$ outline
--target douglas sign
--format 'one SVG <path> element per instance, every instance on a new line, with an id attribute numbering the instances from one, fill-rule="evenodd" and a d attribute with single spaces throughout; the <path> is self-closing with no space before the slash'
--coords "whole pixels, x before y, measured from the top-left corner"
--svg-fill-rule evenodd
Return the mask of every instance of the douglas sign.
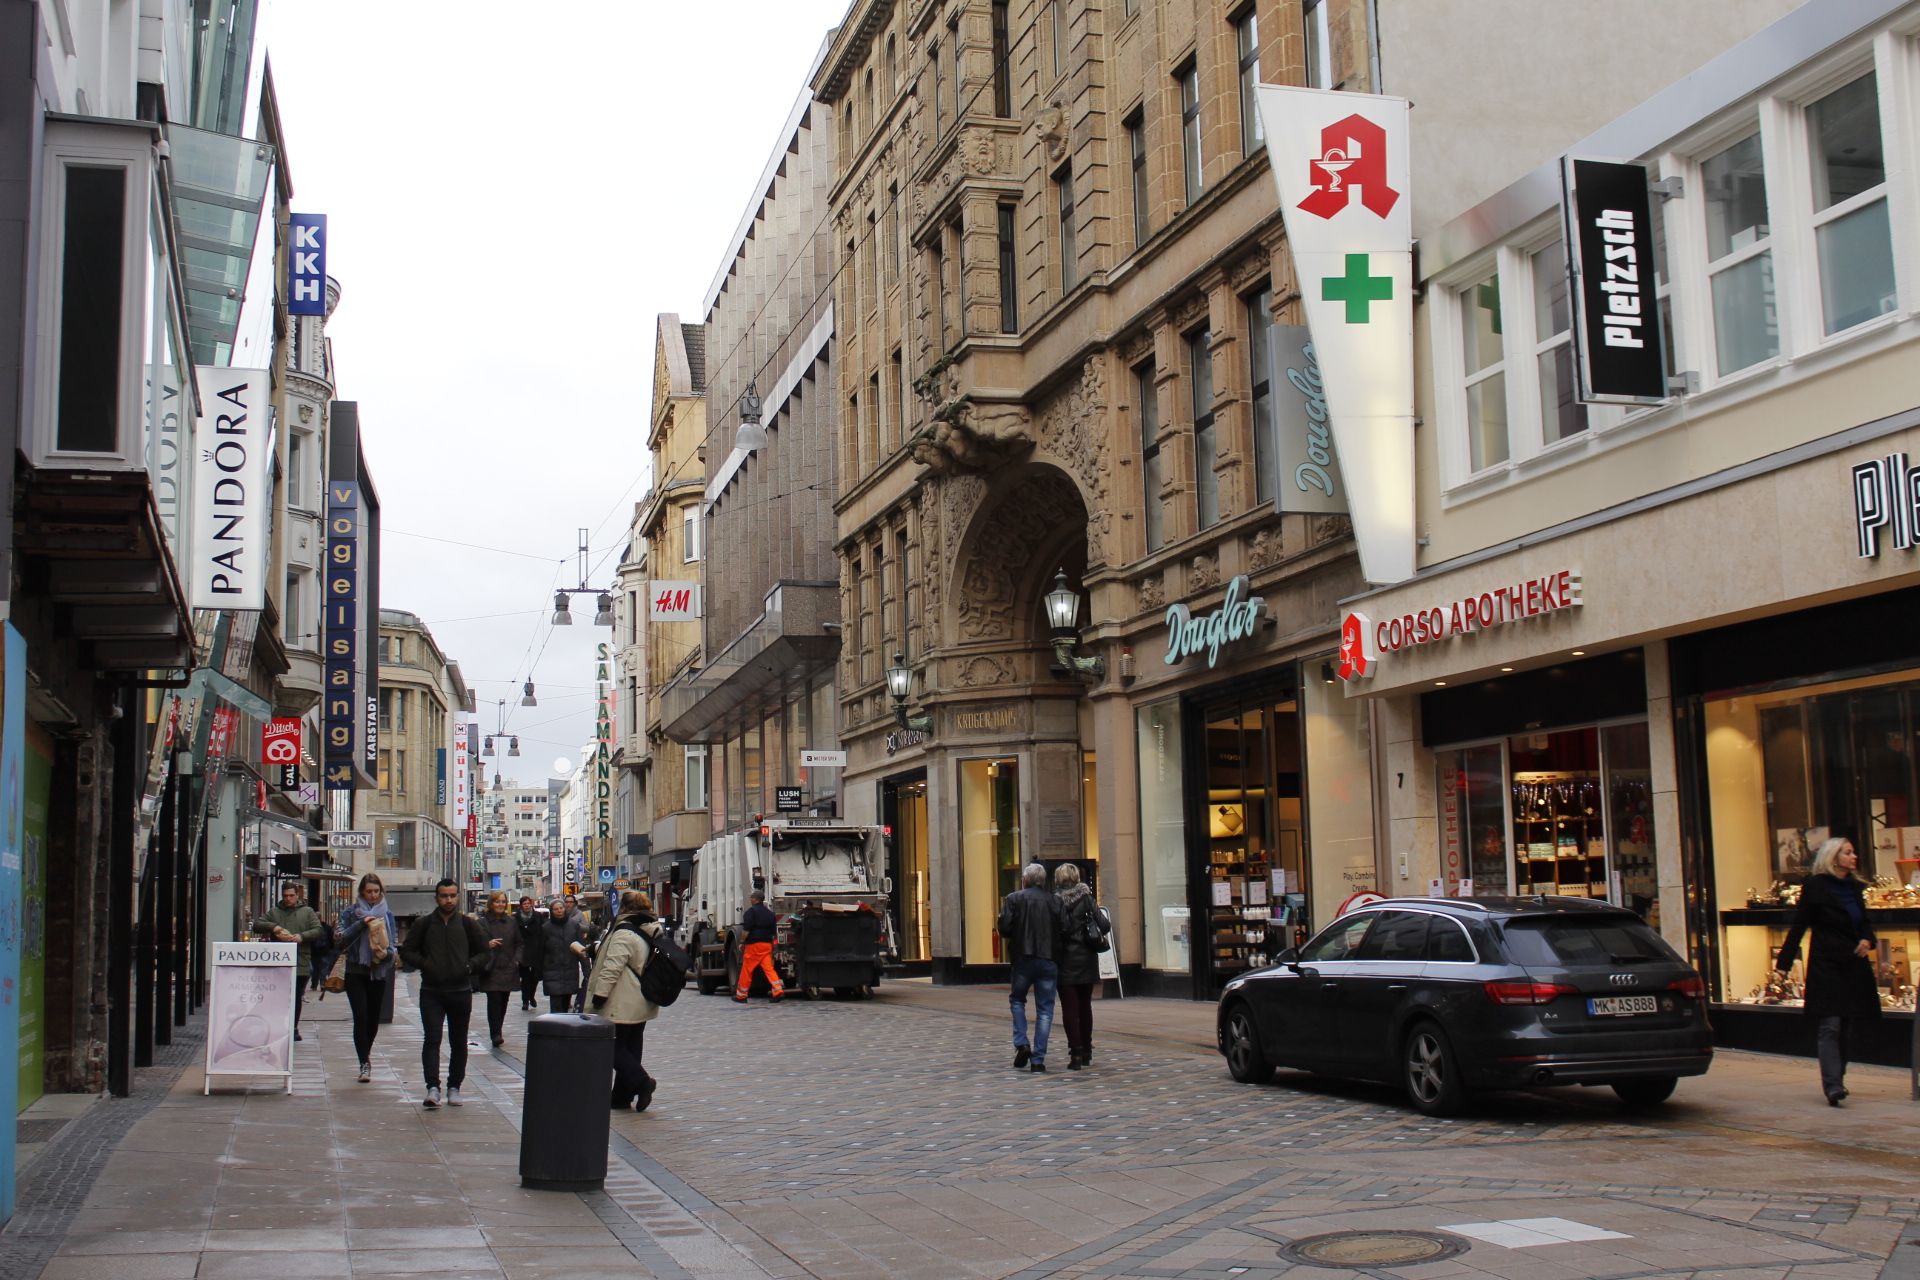
<path id="1" fill-rule="evenodd" d="M 1167 609 L 1168 646 L 1164 662 L 1172 666 L 1189 656 L 1206 653 L 1208 668 L 1216 666 L 1222 645 L 1251 637 L 1264 609 L 1264 597 L 1249 594 L 1249 580 L 1243 575 L 1232 579 L 1219 609 L 1196 619 L 1184 603 L 1175 603 Z"/>

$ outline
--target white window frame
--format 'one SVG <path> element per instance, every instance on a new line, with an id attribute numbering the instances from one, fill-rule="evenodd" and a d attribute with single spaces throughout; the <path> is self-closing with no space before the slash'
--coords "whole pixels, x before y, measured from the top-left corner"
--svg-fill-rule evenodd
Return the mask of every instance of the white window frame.
<path id="1" fill-rule="evenodd" d="M 1302 0 L 1303 51 L 1317 51 L 1318 56 L 1304 65 L 1305 87 L 1327 89 L 1334 88 L 1331 62 L 1330 31 L 1328 15 L 1328 0 Z"/>
<path id="2" fill-rule="evenodd" d="M 35 310 L 36 354 L 26 409 L 31 427 L 27 442 L 29 458 L 35 467 L 129 470 L 145 470 L 143 394 L 148 360 L 147 325 L 153 309 L 150 273 L 154 255 L 148 238 L 157 210 L 151 131 L 122 124 L 95 124 L 51 119 L 45 123 L 40 198 L 39 299 Z M 118 421 L 115 448 L 104 451 L 61 450 L 57 446 L 65 221 L 69 173 L 74 169 L 117 169 L 124 173 L 119 354 Z M 180 370 L 183 384 L 191 384 L 190 368 Z"/>
<path id="3" fill-rule="evenodd" d="M 711 807 L 708 770 L 709 750 L 707 743 L 685 744 L 683 751 L 683 800 L 687 811 L 705 810 Z M 699 800 L 695 804 L 696 793 Z"/>
<path id="4" fill-rule="evenodd" d="M 1562 346 L 1570 347 L 1573 339 L 1572 309 L 1578 301 L 1569 289 L 1569 327 L 1543 339 L 1538 330 L 1536 289 L 1538 285 L 1535 257 L 1563 239 L 1557 228 L 1553 234 L 1527 241 L 1520 249 L 1517 264 L 1525 278 L 1527 307 L 1524 321 L 1529 348 L 1525 377 L 1530 383 L 1528 405 L 1534 430 L 1517 432 L 1525 445 L 1525 457 L 1573 446 L 1593 434 L 1597 424 L 1592 411 L 1600 406 L 1587 404 L 1587 428 L 1561 440 L 1547 441 L 1545 411 L 1541 397 L 1540 358 Z M 1516 422 L 1524 428 L 1527 420 L 1509 416 L 1510 458 Z M 1576 397 L 1578 392 L 1577 363 L 1574 372 Z M 1509 395 L 1515 389 L 1510 378 Z"/>
<path id="5" fill-rule="evenodd" d="M 682 508 L 682 563 L 697 563 L 703 559 L 703 548 L 701 544 L 702 521 L 700 507 L 695 505 Z"/>
<path id="6" fill-rule="evenodd" d="M 1906 49 L 1882 38 L 1867 59 L 1848 59 L 1815 81 L 1799 87 L 1781 121 L 1783 144 L 1799 162 L 1800 174 L 1794 190 L 1793 253 L 1796 292 L 1806 299 L 1807 349 L 1813 349 L 1855 333 L 1887 315 L 1902 312 L 1909 272 L 1902 272 L 1897 254 L 1901 231 L 1895 220 L 1894 191 L 1900 187 L 1900 160 L 1891 145 L 1900 133 L 1900 124 L 1890 124 L 1891 116 L 1904 110 L 1889 89 L 1882 62 L 1898 77 L 1897 61 Z M 1895 258 L 1896 305 L 1893 310 L 1830 333 L 1826 332 L 1817 236 L 1820 228 L 1880 201 L 1886 201 L 1890 236 Z M 1883 181 L 1876 187 L 1821 210 L 1814 210 L 1808 110 L 1820 100 L 1867 74 L 1874 74 L 1884 164 Z M 1882 43 L 1886 44 L 1886 57 L 1880 56 Z"/>

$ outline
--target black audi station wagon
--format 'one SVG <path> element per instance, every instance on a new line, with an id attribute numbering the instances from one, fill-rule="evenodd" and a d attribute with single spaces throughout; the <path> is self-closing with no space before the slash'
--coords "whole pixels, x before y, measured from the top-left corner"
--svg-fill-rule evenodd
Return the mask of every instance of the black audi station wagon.
<path id="1" fill-rule="evenodd" d="M 1416 1108 L 1433 1116 L 1457 1112 L 1471 1091 L 1569 1085 L 1609 1085 L 1627 1104 L 1654 1105 L 1670 1097 L 1680 1077 L 1706 1073 L 1713 1052 L 1702 979 L 1653 929 L 1631 912 L 1593 899 L 1544 897 L 1462 899 L 1412 898 L 1377 901 L 1340 917 L 1296 951 L 1281 952 L 1281 964 L 1238 976 L 1226 986 L 1217 1010 L 1217 1042 L 1234 1080 L 1267 1083 L 1278 1066 L 1402 1085 Z"/>

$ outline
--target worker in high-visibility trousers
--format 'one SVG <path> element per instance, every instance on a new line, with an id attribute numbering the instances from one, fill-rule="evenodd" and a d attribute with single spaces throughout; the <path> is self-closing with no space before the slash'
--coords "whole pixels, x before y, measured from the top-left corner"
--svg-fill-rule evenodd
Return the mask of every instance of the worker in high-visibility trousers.
<path id="1" fill-rule="evenodd" d="M 777 1002 L 783 999 L 784 991 L 781 979 L 772 958 L 772 951 L 777 929 L 777 916 L 765 903 L 764 891 L 756 889 L 750 894 L 751 904 L 741 920 L 745 935 L 744 954 L 738 986 L 732 997 L 735 1002 L 746 1003 L 756 970 L 764 969 L 770 990 L 770 1001 Z"/>

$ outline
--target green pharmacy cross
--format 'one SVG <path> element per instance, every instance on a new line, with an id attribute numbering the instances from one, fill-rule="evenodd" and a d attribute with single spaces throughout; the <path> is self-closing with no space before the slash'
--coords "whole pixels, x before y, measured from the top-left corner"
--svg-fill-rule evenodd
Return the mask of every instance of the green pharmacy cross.
<path id="1" fill-rule="evenodd" d="M 1347 253 L 1345 257 L 1345 275 L 1323 277 L 1323 300 L 1345 302 L 1347 323 L 1369 323 L 1371 302 L 1390 300 L 1393 294 L 1391 276 L 1375 276 L 1370 273 L 1369 255 L 1365 253 Z"/>

